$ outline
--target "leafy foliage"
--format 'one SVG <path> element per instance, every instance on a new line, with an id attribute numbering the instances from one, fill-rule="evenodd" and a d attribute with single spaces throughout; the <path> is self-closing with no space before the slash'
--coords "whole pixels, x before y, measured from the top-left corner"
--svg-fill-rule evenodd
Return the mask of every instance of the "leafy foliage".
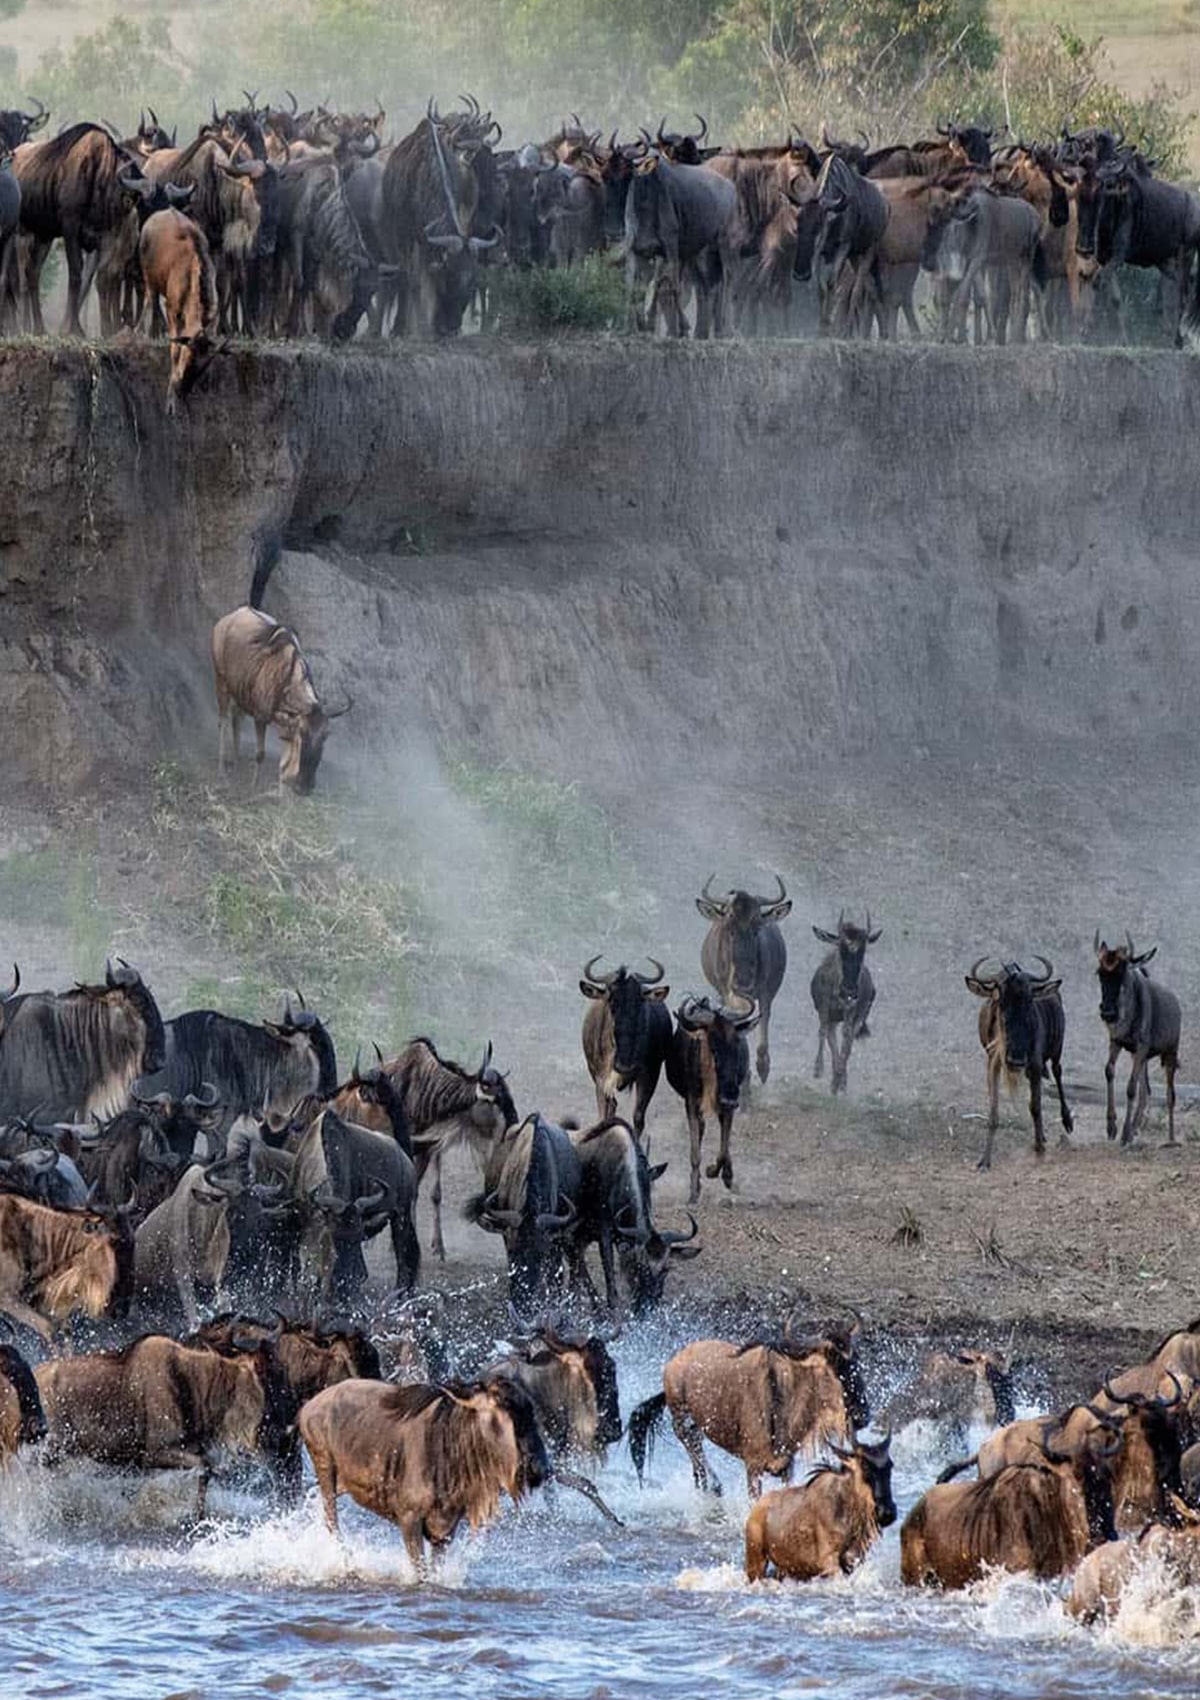
<path id="1" fill-rule="evenodd" d="M 626 308 L 622 271 L 608 259 L 593 255 L 577 268 L 561 269 L 506 270 L 495 273 L 492 304 L 496 329 L 504 335 L 539 335 L 619 329 L 623 324 Z"/>

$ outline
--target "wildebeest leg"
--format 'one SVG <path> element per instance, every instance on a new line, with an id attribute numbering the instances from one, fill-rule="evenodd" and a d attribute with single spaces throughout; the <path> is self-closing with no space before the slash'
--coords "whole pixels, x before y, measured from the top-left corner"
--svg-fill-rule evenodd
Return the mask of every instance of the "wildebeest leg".
<path id="1" fill-rule="evenodd" d="M 690 1155 L 691 1175 L 689 1195 L 689 1202 L 696 1203 L 700 1196 L 700 1177 L 701 1151 L 705 1125 L 703 1115 L 689 1104 L 687 1112 L 690 1140 Z"/>
<path id="2" fill-rule="evenodd" d="M 1149 1047 L 1142 1045 L 1135 1050 L 1127 1087 L 1127 1109 L 1120 1143 L 1126 1147 L 1133 1143 L 1140 1125 L 1148 1100 L 1148 1069 Z M 1135 1111 L 1135 1096 L 1138 1100 Z"/>
<path id="3" fill-rule="evenodd" d="M 598 1245 L 604 1279 L 606 1303 L 608 1310 L 612 1313 L 617 1312 L 619 1300 L 612 1236 L 609 1231 L 602 1231 L 599 1236 Z M 591 1284 L 581 1255 L 581 1265 L 589 1284 Z"/>
<path id="4" fill-rule="evenodd" d="M 701 1434 L 691 1417 L 686 1413 L 672 1413 L 672 1422 L 676 1435 L 691 1461 L 695 1486 L 702 1492 L 711 1492 L 718 1497 L 723 1493 L 719 1480 L 709 1471 L 704 1454 Z"/>
<path id="5" fill-rule="evenodd" d="M 722 1108 L 719 1113 L 720 1143 L 717 1160 L 708 1167 L 707 1174 L 710 1179 L 720 1178 L 727 1189 L 732 1189 L 733 1173 L 729 1148 L 733 1115 L 733 1110 Z"/>
<path id="6" fill-rule="evenodd" d="M 1040 1158 L 1045 1152 L 1045 1143 L 1042 1106 L 1042 1066 L 1031 1066 L 1027 1071 L 1030 1088 L 1030 1111 L 1034 1129 L 1034 1154 Z"/>
<path id="7" fill-rule="evenodd" d="M 769 1030 L 771 1006 L 769 1001 L 764 1001 L 761 1006 L 762 1010 L 759 1029 L 759 1039 L 756 1052 L 756 1071 L 760 1082 L 765 1084 L 769 1076 L 770 1067 Z M 747 1102 L 749 1094 L 749 1083 L 747 1078 L 745 1096 Z"/>
<path id="8" fill-rule="evenodd" d="M 1000 1070 L 1000 1060 L 998 1056 L 989 1055 L 987 1076 L 989 1097 L 989 1107 L 985 1148 L 977 1168 L 985 1171 L 990 1170 L 993 1143 L 998 1124 L 998 1113 Z"/>
<path id="9" fill-rule="evenodd" d="M 1069 1135 L 1073 1130 L 1073 1118 L 1065 1097 L 1063 1084 L 1061 1059 L 1056 1057 L 1050 1062 L 1059 1100 L 1063 1131 L 1059 1141 L 1060 1145 L 1070 1145 Z"/>
<path id="10" fill-rule="evenodd" d="M 1117 1138 L 1117 1125 L 1114 1082 L 1116 1061 L 1121 1048 L 1116 1041 L 1110 1040 L 1109 1052 L 1104 1072 L 1106 1083 L 1107 1138 L 1111 1141 Z"/>
<path id="11" fill-rule="evenodd" d="M 442 1188 L 442 1155 L 440 1149 L 435 1152 L 431 1161 L 433 1170 L 433 1185 L 430 1196 L 430 1201 L 433 1218 L 433 1234 L 431 1244 L 432 1251 L 439 1260 L 444 1262 L 446 1257 L 441 1218 Z"/>
<path id="12" fill-rule="evenodd" d="M 265 742 L 267 722 L 255 720 L 256 744 L 254 788 L 257 789 L 261 780 L 262 765 L 265 755 Z"/>
<path id="13" fill-rule="evenodd" d="M 824 1051 L 826 1043 L 828 1030 L 825 1021 L 819 1020 L 819 1027 L 818 1048 L 813 1070 L 813 1079 L 821 1079 L 824 1071 Z M 833 1041 L 831 1035 L 829 1041 L 831 1057 L 833 1053 Z"/>
<path id="14" fill-rule="evenodd" d="M 84 255 L 78 233 L 69 228 L 64 230 L 63 241 L 68 267 L 68 295 L 66 312 L 64 320 L 64 334 L 83 337 L 84 333 L 80 317 L 80 305 L 83 282 Z"/>
<path id="15" fill-rule="evenodd" d="M 848 1073 L 848 1064 L 854 1041 L 854 1024 L 852 1016 L 846 1018 L 842 1025 L 841 1044 L 840 1048 L 831 1041 L 830 1045 L 832 1066 L 831 1079 L 831 1094 L 835 1095 L 846 1088 Z"/>
<path id="16" fill-rule="evenodd" d="M 420 1263 L 420 1252 L 419 1243 L 410 1212 L 397 1210 L 392 1216 L 389 1224 L 397 1274 L 397 1289 L 403 1292 L 410 1292 L 416 1287 Z"/>
<path id="17" fill-rule="evenodd" d="M 326 1526 L 334 1535 L 339 1533 L 337 1502 L 338 1493 L 337 1484 L 336 1464 L 332 1455 L 324 1455 L 319 1458 L 313 1457 L 314 1472 L 321 1497 Z"/>
<path id="18" fill-rule="evenodd" d="M 643 1070 L 637 1078 L 635 1086 L 635 1097 L 632 1124 L 639 1141 L 644 1132 L 646 1116 L 649 1104 L 657 1087 L 662 1063 L 656 1063 L 651 1068 Z M 603 1120 L 615 1114 L 616 1104 L 614 1099 L 612 1110 L 600 1112 Z"/>
<path id="19" fill-rule="evenodd" d="M 1177 1144 L 1175 1133 L 1175 1110 L 1176 1096 L 1175 1079 L 1178 1063 L 1176 1053 L 1165 1053 L 1161 1059 L 1166 1081 L 1166 1093 L 1168 1116 L 1168 1135 L 1167 1146 L 1172 1147 Z"/>

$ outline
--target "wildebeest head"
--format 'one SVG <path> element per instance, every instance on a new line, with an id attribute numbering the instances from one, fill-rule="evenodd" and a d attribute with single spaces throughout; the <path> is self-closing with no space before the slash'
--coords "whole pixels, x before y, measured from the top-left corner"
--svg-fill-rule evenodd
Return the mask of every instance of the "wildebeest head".
<path id="1" fill-rule="evenodd" d="M 882 928 L 872 930 L 869 910 L 864 928 L 847 919 L 841 910 L 836 931 L 830 931 L 813 925 L 813 931 L 818 940 L 836 947 L 841 975 L 841 1001 L 846 1008 L 852 1006 L 857 1001 L 860 975 L 866 948 L 880 939 Z"/>
<path id="2" fill-rule="evenodd" d="M 322 1296 L 336 1304 L 352 1303 L 367 1283 L 368 1273 L 363 1252 L 363 1242 L 381 1229 L 386 1220 L 386 1213 L 381 1217 L 378 1212 L 386 1200 L 386 1189 L 380 1188 L 351 1200 L 337 1197 L 327 1180 L 310 1193 L 310 1201 L 320 1216 L 330 1241 L 332 1257 Z"/>
<path id="3" fill-rule="evenodd" d="M 715 1075 L 717 1104 L 723 1110 L 735 1109 L 739 1102 L 748 1064 L 744 1034 L 758 1024 L 760 1013 L 756 1001 L 737 1009 L 712 1004 L 708 997 L 684 999 L 675 1014 L 680 1028 L 689 1033 L 704 1032 Z"/>
<path id="4" fill-rule="evenodd" d="M 318 1062 L 319 1076 L 316 1089 L 319 1094 L 326 1097 L 332 1096 L 337 1090 L 336 1056 L 332 1040 L 327 1029 L 315 1013 L 307 1010 L 301 993 L 297 991 L 300 1008 L 294 1011 L 289 998 L 286 1002 L 282 1022 L 263 1022 L 263 1029 L 278 1039 L 288 1041 L 302 1035 L 306 1038 Z"/>
<path id="5" fill-rule="evenodd" d="M 193 1195 L 205 1204 L 223 1203 L 229 1239 L 227 1277 L 233 1283 L 255 1281 L 261 1272 L 262 1244 L 272 1222 L 294 1211 L 293 1201 L 286 1197 L 287 1188 L 284 1183 L 257 1182 L 252 1178 L 249 1146 L 233 1157 L 221 1159 L 203 1168 L 203 1186 L 195 1188 Z"/>
<path id="6" fill-rule="evenodd" d="M 1036 1044 L 1034 1006 L 1038 1001 L 1057 996 L 1062 981 L 1053 978 L 1053 966 L 1045 957 L 1034 956 L 1042 965 L 1043 975 L 1036 976 L 1024 971 L 1017 962 L 1002 964 L 999 975 L 984 977 L 978 972 L 987 958 L 980 958 L 966 977 L 966 985 L 975 995 L 995 1002 L 1000 1010 L 1005 1042 L 1005 1067 L 1019 1071 L 1032 1065 Z"/>
<path id="7" fill-rule="evenodd" d="M 874 1444 L 863 1443 L 856 1438 L 851 1449 L 844 1449 L 831 1442 L 830 1449 L 840 1461 L 857 1463 L 864 1482 L 873 1495 L 876 1521 L 880 1528 L 888 1527 L 896 1521 L 897 1513 L 891 1486 L 893 1464 L 890 1455 L 890 1432 L 881 1442 Z"/>
<path id="8" fill-rule="evenodd" d="M 188 1093 L 181 1099 L 174 1098 L 170 1093 L 162 1092 L 151 1095 L 140 1093 L 136 1081 L 131 1089 L 131 1097 L 136 1105 L 150 1116 L 156 1129 L 171 1151 L 183 1158 L 191 1158 L 199 1133 L 210 1137 L 220 1125 L 224 1112 L 216 1087 L 209 1082 L 203 1082 L 199 1093 Z"/>
<path id="9" fill-rule="evenodd" d="M 1129 1007 L 1133 994 L 1133 982 L 1130 971 L 1140 969 L 1156 955 L 1157 946 L 1141 954 L 1135 953 L 1133 942 L 1127 931 L 1125 945 L 1111 947 L 1102 940 L 1097 929 L 1094 939 L 1094 947 L 1098 960 L 1097 972 L 1101 993 L 1100 1012 L 1102 1019 L 1107 1025 L 1114 1026 L 1131 1013 Z"/>
<path id="10" fill-rule="evenodd" d="M 670 987 L 662 983 L 665 971 L 662 964 L 649 958 L 656 972 L 646 977 L 622 965 L 607 975 L 596 975 L 595 966 L 602 959 L 598 956 L 587 961 L 579 985 L 585 998 L 606 1001 L 615 1037 L 613 1069 L 624 1085 L 632 1079 L 641 1065 L 641 1053 L 648 1022 L 647 1006 L 652 1003 L 661 1003 L 669 996 Z"/>
<path id="11" fill-rule="evenodd" d="M 535 1407 L 529 1394 L 519 1383 L 506 1376 L 496 1376 L 485 1382 L 485 1390 L 491 1403 L 511 1421 L 519 1459 L 514 1487 L 514 1498 L 541 1485 L 551 1476 L 552 1468 L 537 1422 Z"/>
<path id="12" fill-rule="evenodd" d="M 994 132 L 977 125 L 939 124 L 937 128 L 938 135 L 944 138 L 963 163 L 986 167 L 991 164 L 991 144 Z"/>
<path id="13" fill-rule="evenodd" d="M 871 1416 L 870 1404 L 856 1348 L 856 1344 L 860 1329 L 857 1320 L 849 1326 L 830 1327 L 817 1343 L 841 1382 L 846 1410 L 852 1429 L 857 1430 L 867 1425 Z"/>
<path id="14" fill-rule="evenodd" d="M 702 145 L 708 133 L 707 121 L 697 112 L 696 117 L 701 129 L 694 133 L 665 132 L 665 116 L 660 122 L 655 140 L 655 144 L 665 156 L 675 163 L 699 166 L 714 150 L 705 150 Z"/>
<path id="15" fill-rule="evenodd" d="M 142 1025 L 144 1032 L 142 1059 L 139 1074 L 152 1074 L 162 1069 L 166 1062 L 165 1028 L 156 1001 L 139 973 L 118 956 L 116 970 L 110 961 L 106 963 L 106 992 L 120 994 Z"/>
<path id="16" fill-rule="evenodd" d="M 0 152 L 12 152 L 49 121 L 50 112 L 40 101 L 36 101 L 37 113 L 26 113 L 16 109 L 0 110 Z"/>
<path id="17" fill-rule="evenodd" d="M 758 897 L 743 890 L 730 890 L 724 900 L 712 898 L 709 888 L 715 876 L 710 875 L 696 903 L 699 913 L 713 924 L 720 924 L 729 948 L 732 967 L 732 991 L 740 997 L 751 1000 L 757 995 L 759 974 L 759 939 L 763 927 L 783 919 L 791 912 L 792 902 L 787 896 L 783 881 L 776 875 L 779 891 L 775 898 Z"/>
<path id="18" fill-rule="evenodd" d="M 517 1125 L 518 1115 L 507 1082 L 507 1076 L 501 1073 L 493 1064 L 493 1046 L 490 1040 L 485 1049 L 479 1069 L 475 1078 L 477 1100 L 480 1104 L 492 1106 L 502 1119 L 502 1131 Z"/>
<path id="19" fill-rule="evenodd" d="M 1123 1446 L 1122 1423 L 1119 1418 L 1091 1411 L 1090 1407 L 1084 1407 L 1096 1420 L 1088 1425 L 1081 1437 L 1064 1448 L 1061 1443 L 1065 1437 L 1061 1418 L 1051 1418 L 1041 1426 L 1040 1449 L 1050 1465 L 1069 1469 L 1081 1489 L 1084 1498 L 1091 1538 L 1096 1543 L 1116 1539 L 1113 1511 L 1113 1477 Z"/>

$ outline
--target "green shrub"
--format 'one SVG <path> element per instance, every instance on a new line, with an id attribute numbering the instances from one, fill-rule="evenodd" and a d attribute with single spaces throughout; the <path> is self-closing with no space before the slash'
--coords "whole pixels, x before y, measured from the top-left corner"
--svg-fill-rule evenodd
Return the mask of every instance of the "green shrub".
<path id="1" fill-rule="evenodd" d="M 536 268 L 525 271 L 510 267 L 496 272 L 492 290 L 493 330 L 502 335 L 537 335 L 619 329 L 624 322 L 625 296 L 622 270 L 609 259 L 592 255 L 579 266 L 565 269 Z"/>

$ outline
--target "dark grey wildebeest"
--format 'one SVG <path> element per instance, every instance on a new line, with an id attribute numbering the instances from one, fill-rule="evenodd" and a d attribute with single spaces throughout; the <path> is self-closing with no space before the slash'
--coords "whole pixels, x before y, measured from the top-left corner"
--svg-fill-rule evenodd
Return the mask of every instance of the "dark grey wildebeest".
<path id="1" fill-rule="evenodd" d="M 17 329 L 18 282 L 16 259 L 16 243 L 21 204 L 21 188 L 12 169 L 12 160 L 0 136 L 0 333 L 6 333 Z"/>
<path id="2" fill-rule="evenodd" d="M 854 330 L 863 286 L 870 273 L 878 244 L 888 224 L 890 210 L 888 201 L 875 184 L 862 177 L 836 153 L 828 155 L 816 186 L 815 200 L 819 213 L 819 228 L 815 243 L 820 303 L 820 325 L 823 334 L 843 335 Z M 797 276 L 808 277 L 802 252 L 803 243 L 797 253 Z"/>
<path id="3" fill-rule="evenodd" d="M 1101 993 L 1100 1013 L 1109 1034 L 1109 1053 L 1105 1068 L 1108 1139 L 1117 1137 L 1114 1080 L 1117 1056 L 1121 1049 L 1132 1053 L 1122 1145 L 1133 1144 L 1150 1099 L 1149 1063 L 1158 1057 L 1165 1075 L 1168 1116 L 1168 1145 L 1175 1146 L 1175 1084 L 1181 1023 L 1180 1003 L 1171 991 L 1151 981 L 1144 966 L 1156 955 L 1157 945 L 1139 956 L 1127 931 L 1125 945 L 1110 948 L 1097 931 L 1094 939 Z"/>
<path id="4" fill-rule="evenodd" d="M 19 993 L 19 978 L 8 996 L 0 996 L 0 1119 L 32 1115 L 36 1108 L 45 1120 L 86 1121 L 94 1115 L 105 1121 L 128 1106 L 134 1080 L 163 1066 L 165 1049 L 164 1025 L 152 994 L 138 973 L 118 958 L 118 967 L 107 964 L 104 986 L 77 986 L 67 993 Z"/>
<path id="5" fill-rule="evenodd" d="M 1002 1074 L 1011 1094 L 1023 1073 L 1030 1086 L 1030 1110 L 1035 1132 L 1034 1155 L 1044 1156 L 1045 1142 L 1042 1114 L 1042 1082 L 1048 1068 L 1052 1070 L 1059 1098 L 1064 1133 L 1059 1143 L 1066 1143 L 1074 1122 L 1063 1091 L 1061 1060 L 1066 1023 L 1059 991 L 1062 982 L 1054 978 L 1052 964 L 1043 957 L 1037 957 L 1044 971 L 1040 977 L 1027 973 L 1015 962 L 1003 964 L 998 974 L 985 977 L 979 973 L 987 957 L 979 959 L 965 979 L 969 990 L 984 1001 L 979 1013 L 979 1036 L 986 1053 L 989 1096 L 988 1129 L 984 1152 L 978 1166 L 985 1170 L 991 1167 L 991 1152 L 998 1121 L 999 1088 Z"/>
<path id="6" fill-rule="evenodd" d="M 818 1048 L 814 1065 L 814 1079 L 823 1075 L 824 1046 L 828 1043 L 831 1059 L 831 1091 L 835 1094 L 846 1087 L 849 1057 L 855 1040 L 869 1037 L 868 1019 L 876 994 L 873 979 L 864 961 L 867 945 L 877 942 L 883 929 L 872 930 L 869 911 L 864 928 L 846 920 L 841 910 L 836 932 L 813 926 L 815 938 L 834 947 L 825 956 L 812 977 L 810 989 L 819 1024 Z M 842 1029 L 840 1047 L 837 1032 L 839 1025 Z"/>
<path id="7" fill-rule="evenodd" d="M 781 878 L 776 874 L 779 891 L 775 898 L 754 896 L 743 890 L 730 890 L 724 900 L 710 897 L 711 874 L 696 902 L 700 914 L 712 923 L 701 948 L 701 966 L 706 979 L 726 1004 L 737 997 L 760 1007 L 760 1021 L 756 1063 L 759 1080 L 765 1083 L 770 1072 L 769 1027 L 772 1003 L 782 983 L 787 967 L 787 948 L 777 923 L 791 913 L 792 905 Z"/>
<path id="8" fill-rule="evenodd" d="M 579 988 L 590 1003 L 584 1018 L 582 1041 L 586 1060 L 595 1088 L 599 1118 L 609 1121 L 617 1112 L 617 1095 L 632 1086 L 636 1092 L 632 1120 L 636 1135 L 644 1133 L 645 1120 L 671 1041 L 671 1018 L 664 1004 L 671 988 L 663 983 L 663 965 L 650 958 L 656 974 L 645 976 L 621 966 L 607 975 L 596 975 L 597 956 L 585 965 Z"/>
<path id="9" fill-rule="evenodd" d="M 695 303 L 694 337 L 721 335 L 726 331 L 728 285 L 732 261 L 732 231 L 737 212 L 737 194 L 733 184 L 705 165 L 677 164 L 653 148 L 635 165 L 624 206 L 627 282 L 631 300 L 647 272 L 650 278 L 643 323 L 652 330 L 660 313 L 668 335 L 684 337 L 688 329 L 681 302 L 686 284 L 693 288 Z"/>
<path id="10" fill-rule="evenodd" d="M 707 998 L 686 997 L 676 1012 L 676 1024 L 666 1062 L 669 1083 L 684 1102 L 690 1138 L 690 1204 L 698 1201 L 700 1194 L 700 1160 L 706 1117 L 717 1118 L 721 1142 L 716 1160 L 707 1167 L 708 1179 L 720 1178 L 727 1188 L 732 1188 L 733 1174 L 730 1146 L 733 1115 L 738 1108 L 749 1069 L 749 1053 L 745 1035 L 758 1021 L 757 1006 L 743 1004 L 741 1008 L 714 1007 Z"/>

